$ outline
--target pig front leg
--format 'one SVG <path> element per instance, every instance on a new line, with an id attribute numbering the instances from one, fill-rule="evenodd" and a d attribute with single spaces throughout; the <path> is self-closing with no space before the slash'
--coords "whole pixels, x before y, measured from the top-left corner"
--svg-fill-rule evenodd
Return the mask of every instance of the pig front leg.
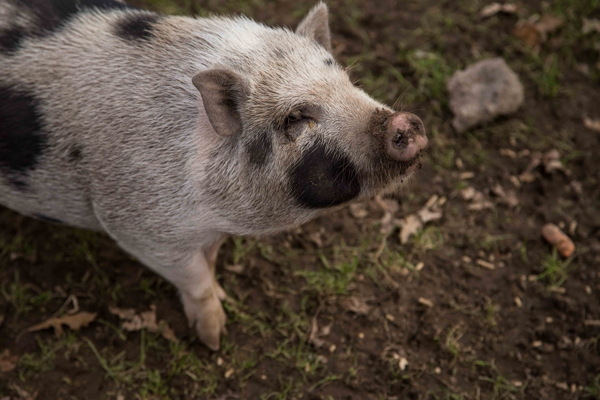
<path id="1" fill-rule="evenodd" d="M 220 335 L 225 332 L 225 324 L 226 318 L 220 298 L 226 298 L 224 290 L 218 285 L 214 276 L 214 265 L 211 269 L 211 260 L 207 258 L 204 251 L 199 251 L 192 259 L 190 263 L 182 268 L 171 269 L 163 275 L 179 289 L 185 313 L 188 319 L 190 326 L 194 326 L 201 341 L 212 350 L 218 350 L 220 346 Z M 216 246 L 214 260 L 219 246 Z"/>
<path id="2" fill-rule="evenodd" d="M 191 326 L 195 327 L 200 340 L 208 347 L 213 350 L 218 350 L 220 346 L 220 335 L 225 332 L 225 325 L 226 317 L 220 299 L 226 297 L 225 293 L 215 280 L 214 271 L 218 250 L 223 241 L 224 237 L 219 236 L 210 240 L 208 245 L 195 247 L 191 242 L 189 247 L 144 240 L 136 240 L 121 231 L 111 230 L 108 224 L 99 218 L 106 232 L 124 249 L 137 258 L 148 267 L 175 285 L 179 290 L 185 313 Z"/>
<path id="3" fill-rule="evenodd" d="M 226 292 L 224 290 L 220 285 L 216 279 L 215 273 L 216 269 L 216 263 L 219 249 L 225 241 L 228 236 L 224 235 L 208 248 L 207 253 L 207 257 L 214 281 L 214 288 L 216 292 L 217 296 L 221 301 L 226 300 L 227 296 Z"/>

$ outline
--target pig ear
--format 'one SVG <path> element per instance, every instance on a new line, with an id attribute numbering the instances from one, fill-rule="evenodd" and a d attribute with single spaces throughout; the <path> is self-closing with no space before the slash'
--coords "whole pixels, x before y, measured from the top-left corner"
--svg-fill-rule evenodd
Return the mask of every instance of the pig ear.
<path id="1" fill-rule="evenodd" d="M 211 124 L 215 131 L 221 135 L 228 136 L 241 132 L 243 127 L 240 111 L 241 103 L 248 97 L 248 86 L 244 79 L 237 74 L 228 70 L 218 69 L 213 69 L 198 73 L 193 77 L 192 81 L 195 86 L 200 92 L 206 113 Z"/>
<path id="2" fill-rule="evenodd" d="M 328 9 L 325 3 L 320 3 L 314 7 L 302 21 L 296 29 L 296 33 L 302 36 L 305 36 L 313 39 L 331 53 L 331 37 L 328 19 Z"/>

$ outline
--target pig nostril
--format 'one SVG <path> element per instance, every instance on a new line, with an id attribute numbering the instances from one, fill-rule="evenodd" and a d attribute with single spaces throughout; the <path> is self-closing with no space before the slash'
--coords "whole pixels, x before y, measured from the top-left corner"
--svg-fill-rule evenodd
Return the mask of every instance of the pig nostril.
<path id="1" fill-rule="evenodd" d="M 402 148 L 407 146 L 408 144 L 408 138 L 404 133 L 404 132 L 398 129 L 392 141 L 393 144 L 397 147 Z"/>

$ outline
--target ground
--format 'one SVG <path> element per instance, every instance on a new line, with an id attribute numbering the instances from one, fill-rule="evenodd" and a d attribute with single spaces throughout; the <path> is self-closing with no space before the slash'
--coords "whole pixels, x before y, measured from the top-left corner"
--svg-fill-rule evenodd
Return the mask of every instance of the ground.
<path id="1" fill-rule="evenodd" d="M 330 4 L 334 54 L 341 63 L 351 66 L 353 80 L 377 99 L 416 113 L 425 121 L 431 145 L 422 170 L 402 192 L 392 198 L 346 207 L 292 231 L 269 237 L 231 238 L 221 250 L 217 276 L 231 298 L 226 304 L 228 324 L 221 351 L 213 352 L 202 346 L 188 327 L 175 289 L 127 255 L 104 235 L 36 221 L 1 208 L 0 215 L 0 399 L 567 399 L 599 399 L 600 389 L 600 133 L 590 122 L 600 120 L 600 32 L 583 33 L 584 19 L 600 19 L 599 0 L 516 1 L 518 12 L 479 18 L 484 1 L 400 0 L 396 1 L 332 0 Z M 525 84 L 526 101 L 517 113 L 460 134 L 453 131 L 445 81 L 455 71 L 483 58 L 502 56 Z M 170 14 L 242 13 L 271 25 L 295 26 L 312 4 L 298 1 L 137 0 L 135 4 Z M 529 36 L 529 44 L 514 35 L 515 25 L 536 16 L 558 16 L 563 24 L 545 35 Z M 546 223 L 557 223 L 578 246 L 574 255 L 565 259 L 541 238 L 540 229 Z M 75 323 L 58 335 L 51 329 L 28 329 L 54 317 L 82 318 L 82 312 L 92 313 L 89 324 Z M 401 244 L 400 234 L 422 209 L 433 218 Z M 531 162 L 554 149 L 558 151 L 558 168 Z M 127 308 L 146 315 L 126 324 Z"/>

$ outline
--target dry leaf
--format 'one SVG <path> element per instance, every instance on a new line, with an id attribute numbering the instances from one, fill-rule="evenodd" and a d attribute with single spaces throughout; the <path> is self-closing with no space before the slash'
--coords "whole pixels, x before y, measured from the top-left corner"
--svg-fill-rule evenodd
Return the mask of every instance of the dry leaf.
<path id="1" fill-rule="evenodd" d="M 542 41 L 542 37 L 540 33 L 533 24 L 527 23 L 523 23 L 516 26 L 512 32 L 513 36 L 514 36 L 522 41 L 531 48 L 538 49 Z"/>
<path id="2" fill-rule="evenodd" d="M 593 19 L 583 18 L 582 23 L 582 33 L 584 34 L 588 34 L 594 32 L 600 32 L 600 20 L 598 19 Z"/>
<path id="3" fill-rule="evenodd" d="M 16 398 L 12 398 L 11 400 L 34 400 L 38 397 L 38 392 L 35 392 L 32 394 L 21 388 L 15 384 L 12 384 L 11 387 L 17 394 L 20 397 Z"/>
<path id="4" fill-rule="evenodd" d="M 324 245 L 320 231 L 313 231 L 307 235 L 308 240 L 315 244 L 318 248 L 322 248 Z"/>
<path id="5" fill-rule="evenodd" d="M 315 348 L 319 348 L 323 346 L 326 342 L 320 338 L 326 336 L 330 335 L 332 323 L 328 325 L 325 325 L 321 327 L 318 326 L 317 318 L 316 317 L 311 320 L 311 328 L 308 340 L 308 342 L 315 346 Z"/>
<path id="6" fill-rule="evenodd" d="M 546 172 L 549 173 L 556 170 L 565 171 L 565 169 L 560 159 L 560 154 L 558 150 L 552 149 L 544 154 L 542 157 L 542 163 Z"/>
<path id="7" fill-rule="evenodd" d="M 431 221 L 437 220 L 442 218 L 443 214 L 441 210 L 436 210 L 434 211 L 428 208 L 425 208 L 420 210 L 417 214 L 422 222 L 425 224 Z"/>
<path id="8" fill-rule="evenodd" d="M 472 187 L 468 187 L 461 190 L 460 193 L 462 198 L 470 202 L 467 207 L 470 211 L 477 211 L 493 207 L 493 205 L 486 197 L 483 193 L 479 191 Z"/>
<path id="9" fill-rule="evenodd" d="M 145 329 L 151 332 L 158 332 L 166 339 L 173 342 L 177 342 L 174 332 L 165 321 L 157 322 L 156 311 L 156 306 L 151 304 L 150 310 L 139 313 L 132 309 L 121 309 L 117 307 L 109 307 L 109 311 L 114 315 L 118 316 L 121 320 L 121 328 L 127 331 L 137 331 Z"/>
<path id="10" fill-rule="evenodd" d="M 542 161 L 542 157 L 539 152 L 535 152 L 531 154 L 531 159 L 529 164 L 525 171 L 519 175 L 518 179 L 522 182 L 527 183 L 533 182 L 535 179 L 535 175 L 533 175 L 533 171 L 540 165 Z"/>
<path id="11" fill-rule="evenodd" d="M 367 206 L 363 203 L 351 203 L 349 207 L 350 212 L 353 217 L 357 219 L 362 219 L 366 217 L 367 217 L 368 213 Z"/>
<path id="12" fill-rule="evenodd" d="M 535 23 L 535 27 L 541 34 L 544 40 L 548 34 L 554 32 L 563 25 L 564 21 L 563 17 L 558 17 L 550 15 L 543 15 L 539 21 Z"/>
<path id="13" fill-rule="evenodd" d="M 516 207 L 519 203 L 519 201 L 515 191 L 511 189 L 505 191 L 503 187 L 499 184 L 495 184 L 492 188 L 493 193 L 497 195 L 502 201 L 510 207 Z"/>
<path id="14" fill-rule="evenodd" d="M 401 229 L 400 236 L 400 240 L 401 244 L 407 243 L 409 238 L 416 233 L 422 228 L 423 224 L 419 217 L 416 215 L 412 214 L 400 220 Z"/>
<path id="15" fill-rule="evenodd" d="M 341 305 L 348 310 L 354 313 L 361 315 L 368 315 L 371 311 L 372 307 L 368 305 L 364 299 L 352 296 L 346 298 L 341 301 Z"/>
<path id="16" fill-rule="evenodd" d="M 556 30 L 564 24 L 564 18 L 548 15 L 544 15 L 536 21 L 535 17 L 528 20 L 519 22 L 513 31 L 514 36 L 520 39 L 533 49 L 538 50 L 541 44 L 546 41 L 548 35 Z"/>
<path id="17" fill-rule="evenodd" d="M 0 372 L 2 373 L 9 372 L 16 368 L 16 365 L 19 358 L 19 356 L 15 355 L 11 355 L 9 349 L 5 349 L 0 355 Z"/>
<path id="18" fill-rule="evenodd" d="M 375 202 L 381 207 L 384 212 L 384 214 L 380 222 L 380 232 L 384 235 L 389 235 L 393 231 L 394 227 L 394 216 L 400 207 L 397 201 L 390 199 L 383 199 L 378 196 L 375 198 Z"/>
<path id="19" fill-rule="evenodd" d="M 600 132 L 600 119 L 593 119 L 585 117 L 583 120 L 584 126 L 588 129 L 593 130 L 597 132 Z"/>
<path id="20" fill-rule="evenodd" d="M 97 313 L 82 312 L 71 315 L 51 318 L 39 324 L 33 326 L 27 329 L 27 332 L 34 332 L 50 328 L 54 328 L 55 333 L 57 336 L 61 336 L 63 332 L 62 325 L 66 325 L 73 330 L 77 330 L 88 325 L 96 319 Z"/>
<path id="21" fill-rule="evenodd" d="M 496 2 L 484 7 L 483 7 L 478 16 L 483 19 L 488 18 L 495 15 L 499 13 L 513 14 L 517 12 L 517 6 L 511 3 L 501 4 Z"/>
<path id="22" fill-rule="evenodd" d="M 434 195 L 429 198 L 424 207 L 415 214 L 411 214 L 402 219 L 398 220 L 398 224 L 400 227 L 400 240 L 402 244 L 406 243 L 410 237 L 415 234 L 427 223 L 442 218 L 443 215 L 441 207 L 445 204 L 447 198 Z"/>

